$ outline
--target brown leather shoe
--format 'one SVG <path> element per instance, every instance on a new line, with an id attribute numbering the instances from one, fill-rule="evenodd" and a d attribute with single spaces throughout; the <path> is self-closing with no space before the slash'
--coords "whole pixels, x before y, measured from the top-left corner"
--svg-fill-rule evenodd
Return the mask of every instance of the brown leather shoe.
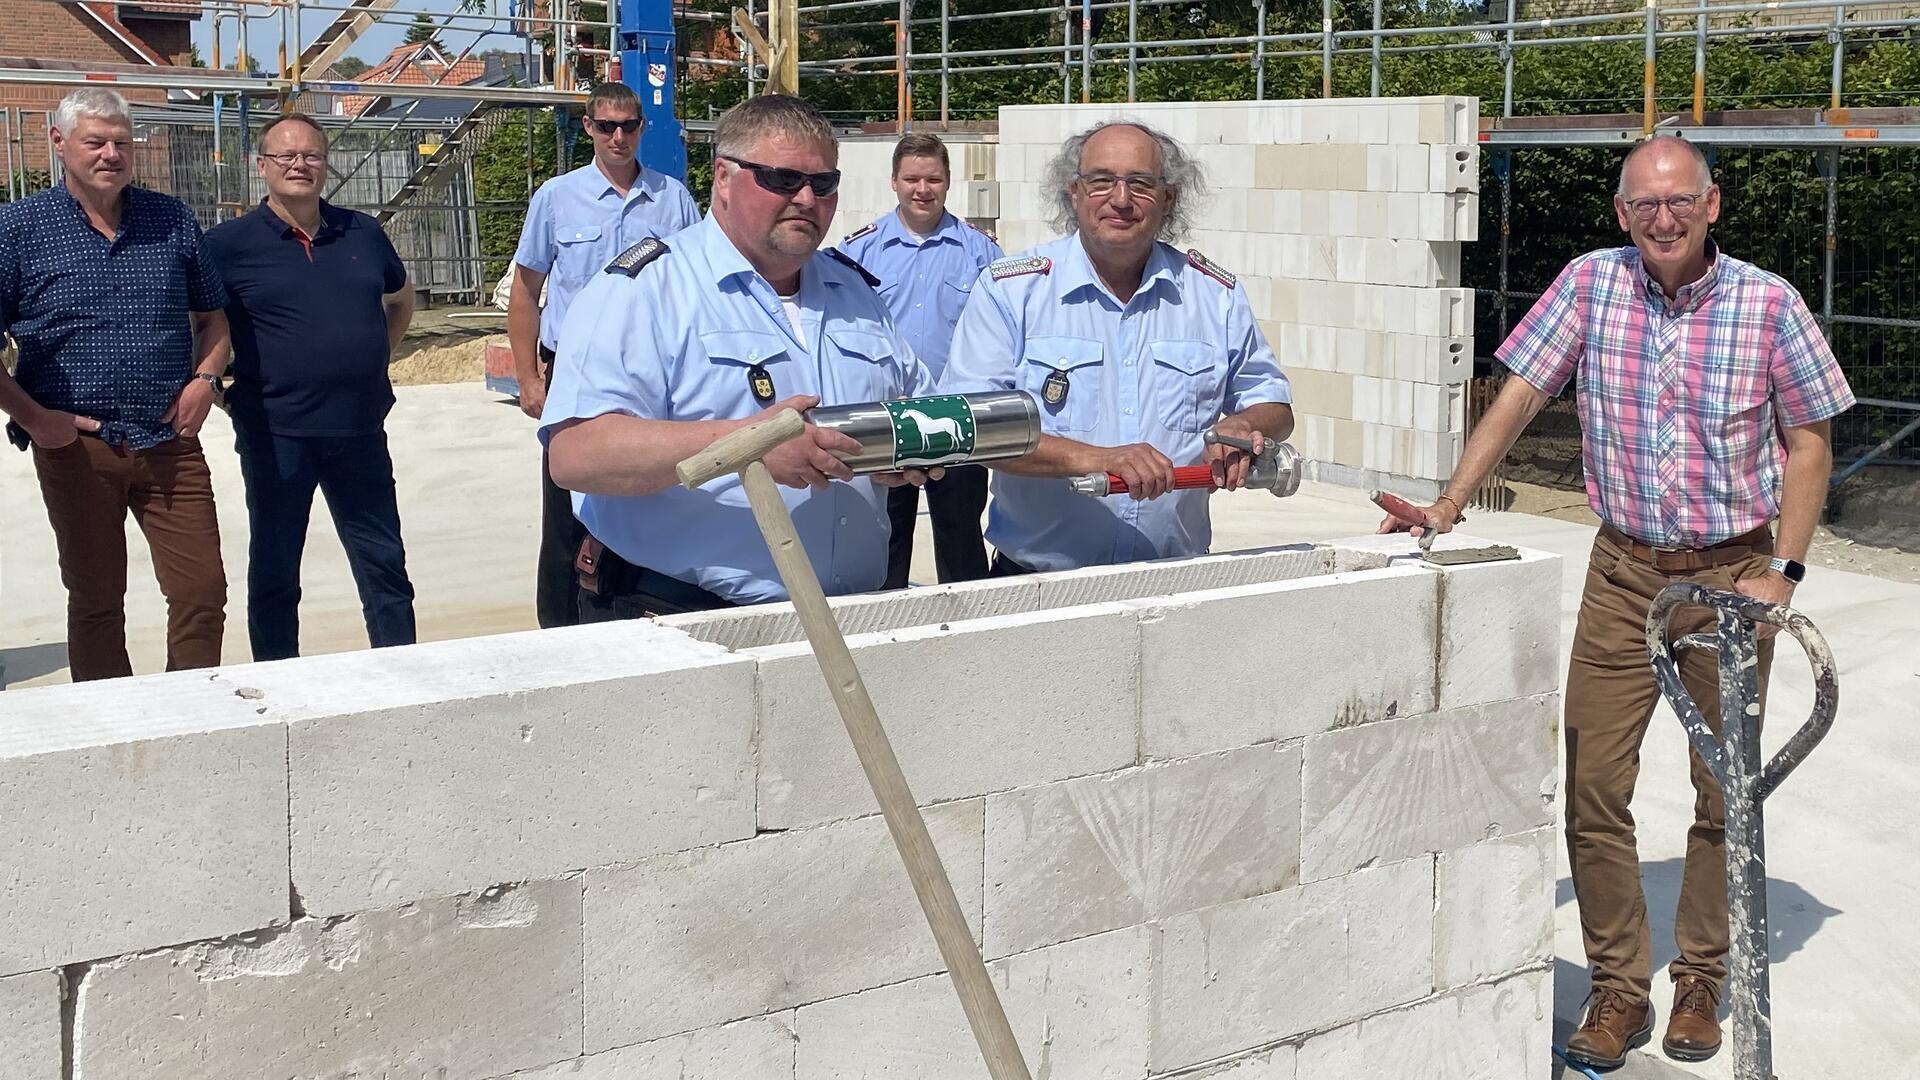
<path id="1" fill-rule="evenodd" d="M 1688 976 L 1677 979 L 1674 1002 L 1662 1047 L 1667 1055 L 1677 1060 L 1693 1062 L 1708 1060 L 1717 1053 L 1723 1041 L 1718 1019 L 1718 992 L 1708 980 L 1695 976 Z"/>
<path id="2" fill-rule="evenodd" d="M 1603 987 L 1593 989 L 1584 1023 L 1568 1040 L 1564 1053 L 1569 1060 L 1601 1069 L 1619 1068 L 1624 1064 L 1628 1051 L 1650 1041 L 1654 1020 L 1653 1011 L 1649 1002 L 1632 1000 L 1623 992 Z"/>

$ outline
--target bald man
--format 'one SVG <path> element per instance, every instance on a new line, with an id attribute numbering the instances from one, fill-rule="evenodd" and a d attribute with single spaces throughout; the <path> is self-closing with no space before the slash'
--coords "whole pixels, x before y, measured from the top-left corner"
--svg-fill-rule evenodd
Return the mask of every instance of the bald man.
<path id="1" fill-rule="evenodd" d="M 1449 531 L 1467 498 L 1542 406 L 1576 377 L 1588 501 L 1602 523 L 1593 548 L 1566 682 L 1566 836 L 1592 986 L 1585 1022 L 1567 1044 L 1568 1058 L 1599 1068 L 1618 1067 L 1652 1032 L 1650 937 L 1631 812 L 1641 743 L 1658 696 L 1644 639 L 1653 596 L 1674 582 L 1695 582 L 1781 605 L 1791 601 L 1820 511 L 1832 465 L 1830 421 L 1855 402 L 1846 380 L 1803 299 L 1786 280 L 1720 252 L 1709 234 L 1721 211 L 1721 195 L 1701 150 L 1677 137 L 1642 142 L 1626 157 L 1613 206 L 1633 245 L 1587 253 L 1569 264 L 1496 354 L 1512 371 L 1440 498 L 1426 510 L 1427 528 Z M 1677 1060 L 1704 1061 L 1720 1049 L 1718 1009 L 1726 980 L 1729 941 L 1722 792 L 1698 755 L 1690 755 L 1696 801 L 1675 925 L 1679 956 L 1668 969 L 1676 990 L 1662 1049 Z M 1715 654 L 1681 651 L 1682 679 L 1717 735 L 1720 716 Z M 1687 607 L 1672 622 L 1675 637 L 1713 628 L 1711 612 Z M 1759 687 L 1764 697 L 1773 628 L 1761 628 Z"/>

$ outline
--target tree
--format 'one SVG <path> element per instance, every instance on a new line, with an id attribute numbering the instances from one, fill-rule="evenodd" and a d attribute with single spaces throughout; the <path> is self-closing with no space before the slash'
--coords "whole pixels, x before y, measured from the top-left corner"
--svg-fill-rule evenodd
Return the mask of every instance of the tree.
<path id="1" fill-rule="evenodd" d="M 444 51 L 445 45 L 437 38 L 438 26 L 431 15 L 421 12 L 415 14 L 405 37 L 405 43 L 410 45 L 425 43 L 430 43 L 437 49 Z"/>
<path id="2" fill-rule="evenodd" d="M 367 70 L 370 66 L 367 61 L 355 56 L 345 56 L 335 61 L 330 68 L 332 73 L 342 79 L 351 80 Z"/>

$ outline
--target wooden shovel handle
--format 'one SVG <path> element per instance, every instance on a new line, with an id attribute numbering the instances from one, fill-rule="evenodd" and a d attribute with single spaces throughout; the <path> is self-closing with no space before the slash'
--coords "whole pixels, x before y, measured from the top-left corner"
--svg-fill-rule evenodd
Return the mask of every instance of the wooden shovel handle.
<path id="1" fill-rule="evenodd" d="M 800 435 L 805 429 L 805 420 L 793 409 L 785 409 L 771 417 L 723 436 L 677 465 L 676 474 L 681 484 L 688 489 L 694 489 L 720 476 L 740 472 L 749 462 L 758 461 L 774 448 Z"/>

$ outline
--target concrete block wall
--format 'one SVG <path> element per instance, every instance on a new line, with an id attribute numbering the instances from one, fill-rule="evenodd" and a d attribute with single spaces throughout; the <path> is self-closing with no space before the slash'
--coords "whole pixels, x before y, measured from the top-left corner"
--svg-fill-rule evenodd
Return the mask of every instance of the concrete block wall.
<path id="1" fill-rule="evenodd" d="M 5 1080 L 418 1075 L 454 1080 L 671 1077 L 682 1080 L 970 1079 L 984 1074 L 915 900 L 786 604 L 757 609 L 459 641 L 10 693 L 0 708 L 0 1069 Z M 1522 592 L 1558 567 L 1551 556 L 1448 570 L 1392 561 L 1375 540 L 1356 540 L 838 600 L 859 661 L 1031 1064 L 1058 1080 L 1218 1077 L 1536 1076 L 1546 1073 L 1556 670 L 1530 661 L 1491 671 L 1492 652 L 1554 654 L 1558 627 L 1477 595 Z"/>
<path id="2" fill-rule="evenodd" d="M 1477 237 L 1478 191 L 1477 100 L 1469 98 L 1429 98 L 1010 107 L 1000 110 L 1000 235 L 1009 252 L 1053 239 L 1042 170 L 1065 138 L 1103 120 L 1133 117 L 1155 126 L 1190 148 L 1206 171 L 1212 192 L 1183 247 L 1195 248 L 1239 276 L 1269 342 L 1295 383 L 1298 426 L 1292 441 L 1312 462 L 1311 477 L 1432 497 L 1454 469 L 1465 443 L 1465 382 L 1472 368 L 1473 292 L 1460 286 L 1460 245 Z"/>
<path id="3" fill-rule="evenodd" d="M 839 167 L 843 175 L 837 213 L 827 235 L 829 245 L 895 209 L 899 203 L 890 186 L 892 151 L 899 137 L 862 135 L 841 139 Z M 999 213 L 996 177 L 997 145 L 985 137 L 971 133 L 943 133 L 949 154 L 951 174 L 948 211 L 992 232 Z"/>

